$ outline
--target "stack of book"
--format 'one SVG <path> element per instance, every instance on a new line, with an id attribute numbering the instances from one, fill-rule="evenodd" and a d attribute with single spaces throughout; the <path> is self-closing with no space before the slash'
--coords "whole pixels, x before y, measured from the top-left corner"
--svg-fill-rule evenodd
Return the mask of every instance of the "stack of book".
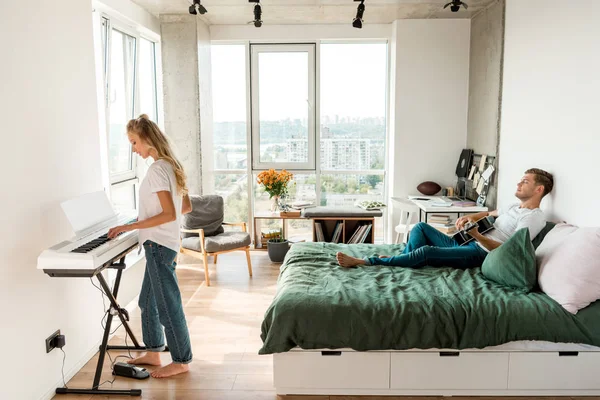
<path id="1" fill-rule="evenodd" d="M 439 214 L 433 214 L 428 217 L 428 221 L 429 223 L 446 224 L 451 222 L 450 216 L 449 215 Z"/>
<path id="2" fill-rule="evenodd" d="M 366 240 L 371 230 L 372 226 L 371 224 L 366 224 L 358 227 L 356 229 L 354 233 L 348 241 L 347 243 L 349 244 L 364 243 Z"/>
<path id="3" fill-rule="evenodd" d="M 432 214 L 428 219 L 428 224 L 435 228 L 441 232 L 447 234 L 451 234 L 456 232 L 457 230 L 453 221 L 452 222 L 449 215 Z"/>

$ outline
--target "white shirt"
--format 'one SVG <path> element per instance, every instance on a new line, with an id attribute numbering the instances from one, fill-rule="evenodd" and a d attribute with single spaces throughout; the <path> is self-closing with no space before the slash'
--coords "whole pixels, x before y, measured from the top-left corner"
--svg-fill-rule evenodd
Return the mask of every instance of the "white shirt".
<path id="1" fill-rule="evenodd" d="M 501 243 L 505 242 L 515 233 L 519 230 L 525 227 L 529 229 L 531 241 L 537 236 L 546 225 L 546 218 L 543 212 L 540 208 L 531 209 L 527 208 L 520 208 L 520 203 L 510 204 L 508 208 L 499 210 L 499 214 L 494 223 L 494 229 L 484 234 L 484 236 Z M 480 243 L 478 243 L 484 250 L 489 251 Z"/>
<path id="2" fill-rule="evenodd" d="M 178 252 L 180 247 L 180 226 L 182 202 L 182 196 L 177 194 L 177 187 L 175 174 L 173 168 L 169 162 L 164 160 L 156 160 L 149 168 L 145 177 L 140 186 L 139 195 L 139 211 L 138 220 L 141 221 L 157 215 L 163 212 L 157 193 L 163 191 L 168 191 L 171 193 L 176 213 L 176 220 L 154 227 L 143 229 L 139 229 L 139 242 L 142 246 L 147 239 Z"/>

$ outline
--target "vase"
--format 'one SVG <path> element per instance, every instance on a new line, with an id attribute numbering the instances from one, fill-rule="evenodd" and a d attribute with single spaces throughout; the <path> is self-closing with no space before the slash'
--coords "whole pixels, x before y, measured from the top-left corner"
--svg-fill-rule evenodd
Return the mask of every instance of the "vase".
<path id="1" fill-rule="evenodd" d="M 279 196 L 276 195 L 271 198 L 271 204 L 270 211 L 273 212 L 277 212 L 279 209 Z"/>
<path id="2" fill-rule="evenodd" d="M 267 243 L 268 256 L 272 262 L 282 262 L 284 259 L 290 247 L 289 240 L 280 241 L 276 241 L 268 240 Z"/>

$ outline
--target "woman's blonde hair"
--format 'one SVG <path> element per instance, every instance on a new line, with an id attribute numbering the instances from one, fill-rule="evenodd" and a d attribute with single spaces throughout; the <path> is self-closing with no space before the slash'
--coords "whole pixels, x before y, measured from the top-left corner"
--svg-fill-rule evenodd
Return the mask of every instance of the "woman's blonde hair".
<path id="1" fill-rule="evenodd" d="M 189 193 L 186 182 L 186 175 L 182 166 L 175 156 L 167 137 L 154 122 L 150 120 L 146 114 L 142 114 L 136 119 L 130 120 L 127 125 L 127 132 L 135 133 L 146 143 L 157 151 L 158 155 L 158 159 L 163 159 L 171 164 L 175 172 L 178 194 L 183 196 Z"/>

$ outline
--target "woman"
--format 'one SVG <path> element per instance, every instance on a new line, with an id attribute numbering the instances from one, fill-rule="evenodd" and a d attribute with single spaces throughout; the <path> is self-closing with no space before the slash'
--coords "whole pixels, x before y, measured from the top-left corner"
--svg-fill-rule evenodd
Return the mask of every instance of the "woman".
<path id="1" fill-rule="evenodd" d="M 133 151 L 145 159 L 151 156 L 155 161 L 149 168 L 139 190 L 139 213 L 137 222 L 109 229 L 108 238 L 115 238 L 119 233 L 139 229 L 139 242 L 143 244 L 146 258 L 146 269 L 139 299 L 139 305 L 141 312 L 143 338 L 147 351 L 143 356 L 127 361 L 131 364 L 161 366 L 160 354 L 165 348 L 163 325 L 166 335 L 167 342 L 173 363 L 151 372 L 153 377 L 162 378 L 188 372 L 192 354 L 188 328 L 183 310 L 181 296 L 175 271 L 176 259 L 180 244 L 180 216 L 191 211 L 191 204 L 187 192 L 186 177 L 182 166 L 175 157 L 167 139 L 156 124 L 144 115 L 127 123 L 127 134 Z"/>

